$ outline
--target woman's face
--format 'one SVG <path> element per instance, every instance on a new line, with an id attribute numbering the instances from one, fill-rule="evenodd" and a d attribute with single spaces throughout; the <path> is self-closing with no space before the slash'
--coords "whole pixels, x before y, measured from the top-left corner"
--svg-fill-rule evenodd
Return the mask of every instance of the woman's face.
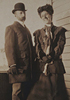
<path id="1" fill-rule="evenodd" d="M 51 24 L 52 20 L 52 16 L 46 11 L 42 11 L 40 14 L 41 19 L 42 19 L 45 24 Z"/>

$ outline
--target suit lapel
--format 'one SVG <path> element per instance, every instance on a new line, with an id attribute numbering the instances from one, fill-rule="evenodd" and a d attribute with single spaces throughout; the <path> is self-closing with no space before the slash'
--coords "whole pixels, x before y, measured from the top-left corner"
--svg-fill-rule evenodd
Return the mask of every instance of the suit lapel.
<path id="1" fill-rule="evenodd" d="M 19 22 L 15 21 L 14 24 L 16 27 L 18 32 L 20 32 L 26 36 L 29 32 L 26 26 L 24 28 Z"/>
<path id="2" fill-rule="evenodd" d="M 19 22 L 15 21 L 14 24 L 15 25 L 19 28 L 24 29 L 25 29 L 26 25 L 24 28 Z"/>

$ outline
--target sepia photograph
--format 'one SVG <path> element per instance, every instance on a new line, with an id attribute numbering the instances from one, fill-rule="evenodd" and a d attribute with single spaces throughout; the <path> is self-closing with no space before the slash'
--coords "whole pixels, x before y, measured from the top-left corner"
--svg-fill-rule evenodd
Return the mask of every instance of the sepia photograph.
<path id="1" fill-rule="evenodd" d="M 0 0 L 0 51 L 0 100 L 70 100 L 70 43 L 70 0 Z"/>

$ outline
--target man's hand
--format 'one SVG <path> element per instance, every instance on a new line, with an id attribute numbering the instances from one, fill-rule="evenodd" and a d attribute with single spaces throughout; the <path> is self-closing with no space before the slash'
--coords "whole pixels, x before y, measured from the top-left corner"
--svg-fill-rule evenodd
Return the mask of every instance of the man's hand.
<path id="1" fill-rule="evenodd" d="M 12 68 L 11 66 L 7 72 L 9 74 L 18 74 L 17 68 L 14 66 Z"/>

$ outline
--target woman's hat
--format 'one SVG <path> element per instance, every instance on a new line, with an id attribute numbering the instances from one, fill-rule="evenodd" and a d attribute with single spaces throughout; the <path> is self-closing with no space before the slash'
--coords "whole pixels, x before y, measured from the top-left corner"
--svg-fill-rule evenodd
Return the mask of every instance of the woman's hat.
<path id="1" fill-rule="evenodd" d="M 15 3 L 14 10 L 12 10 L 13 15 L 14 13 L 14 12 L 19 10 L 20 11 L 28 11 L 26 10 L 25 9 L 25 5 L 22 3 L 17 3 L 16 5 Z"/>

